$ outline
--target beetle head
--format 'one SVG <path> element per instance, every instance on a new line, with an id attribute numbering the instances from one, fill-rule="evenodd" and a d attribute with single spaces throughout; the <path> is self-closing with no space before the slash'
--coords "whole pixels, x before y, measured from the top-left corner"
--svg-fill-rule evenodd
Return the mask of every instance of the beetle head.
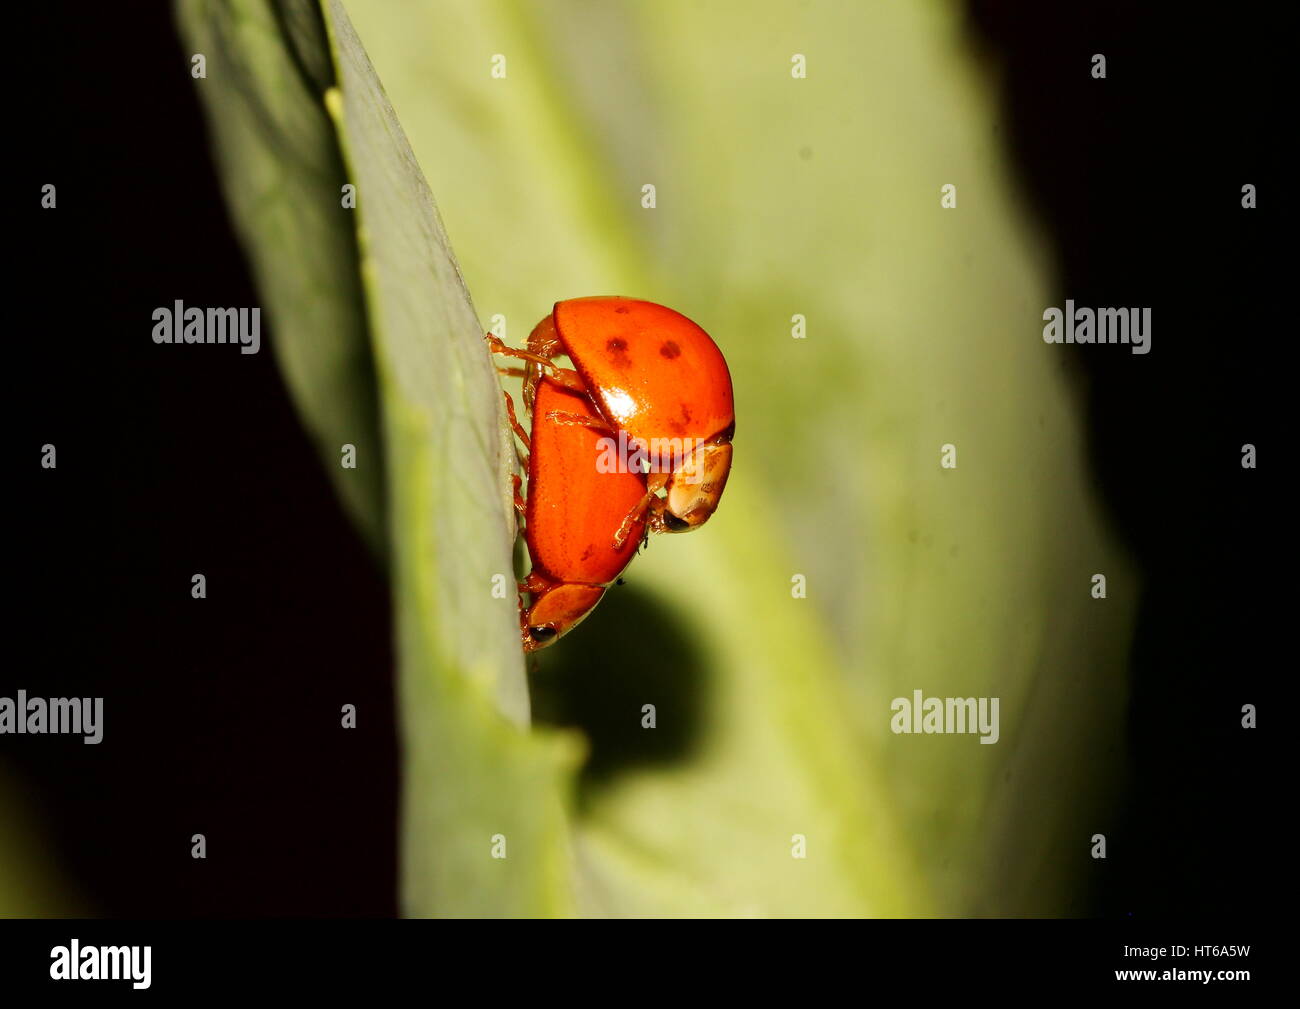
<path id="1" fill-rule="evenodd" d="M 523 636 L 524 652 L 533 652 L 552 644 L 583 620 L 600 599 L 604 591 L 603 587 L 583 584 L 560 583 L 535 596 L 527 614 Z"/>
<path id="2" fill-rule="evenodd" d="M 660 531 L 685 532 L 701 527 L 715 511 L 728 479 L 733 451 L 731 443 L 727 441 L 699 445 L 686 463 L 670 476 L 665 486 L 666 495 L 663 508 L 651 519 Z"/>

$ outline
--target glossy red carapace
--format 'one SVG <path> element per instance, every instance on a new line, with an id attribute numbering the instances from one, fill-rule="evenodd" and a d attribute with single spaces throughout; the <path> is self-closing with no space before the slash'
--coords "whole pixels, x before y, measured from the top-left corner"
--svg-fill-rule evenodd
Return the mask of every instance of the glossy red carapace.
<path id="1" fill-rule="evenodd" d="M 651 531 L 684 531 L 701 526 L 716 510 L 730 471 L 735 420 L 730 373 L 721 351 L 705 331 L 685 316 L 659 304 L 623 297 L 592 297 L 561 301 L 531 332 L 526 351 L 514 351 L 495 340 L 493 351 L 524 360 L 524 399 L 536 415 L 535 402 L 540 385 L 548 381 L 588 396 L 604 423 L 599 429 L 610 436 L 621 433 L 643 447 L 650 461 L 646 496 L 634 507 L 616 537 L 621 543 L 629 537 L 636 522 L 644 514 Z M 552 363 L 560 355 L 568 355 L 575 368 L 566 370 Z M 580 421 L 556 416 L 572 424 Z"/>
<path id="2" fill-rule="evenodd" d="M 642 518 L 618 546 L 614 542 L 615 534 L 647 489 L 644 474 L 604 470 L 600 464 L 602 432 L 588 425 L 547 419 L 550 413 L 600 420 L 587 397 L 544 381 L 537 390 L 529 453 L 527 498 L 524 506 L 525 538 L 533 568 L 520 587 L 530 595 L 530 603 L 520 611 L 524 651 L 533 651 L 552 642 L 583 620 L 634 556 L 646 524 Z"/>

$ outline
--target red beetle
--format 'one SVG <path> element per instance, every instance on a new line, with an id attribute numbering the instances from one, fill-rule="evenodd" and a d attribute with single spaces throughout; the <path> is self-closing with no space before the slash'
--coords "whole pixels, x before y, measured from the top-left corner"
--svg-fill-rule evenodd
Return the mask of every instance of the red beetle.
<path id="1" fill-rule="evenodd" d="M 600 422 L 587 396 L 544 381 L 536 390 L 534 422 L 530 439 L 515 422 L 516 432 L 529 447 L 527 500 L 515 499 L 525 518 L 525 539 L 532 563 L 531 572 L 519 587 L 531 597 L 528 606 L 521 605 L 521 628 L 524 651 L 531 652 L 550 644 L 578 624 L 597 605 L 608 585 L 617 579 L 634 555 L 645 530 L 645 518 L 633 523 L 622 543 L 614 544 L 614 536 L 646 491 L 646 476 L 632 472 L 609 471 L 600 465 L 601 433 L 592 425 L 549 419 L 553 413 Z M 513 421 L 513 404 L 507 401 Z"/>
<path id="2" fill-rule="evenodd" d="M 653 532 L 680 532 L 700 527 L 716 510 L 730 471 L 735 420 L 730 373 L 721 351 L 705 331 L 683 315 L 659 304 L 623 297 L 590 297 L 563 301 L 531 331 L 526 350 L 514 350 L 490 333 L 487 338 L 493 353 L 525 360 L 525 368 L 505 371 L 524 376 L 524 401 L 535 417 L 540 408 L 549 422 L 590 428 L 610 438 L 624 433 L 628 444 L 646 460 L 648 477 L 645 492 L 617 525 L 613 540 L 618 547 L 631 541 L 643 522 Z M 598 416 L 587 410 L 542 408 L 538 404 L 544 380 L 588 397 Z M 575 369 L 558 368 L 553 359 L 567 354 Z"/>

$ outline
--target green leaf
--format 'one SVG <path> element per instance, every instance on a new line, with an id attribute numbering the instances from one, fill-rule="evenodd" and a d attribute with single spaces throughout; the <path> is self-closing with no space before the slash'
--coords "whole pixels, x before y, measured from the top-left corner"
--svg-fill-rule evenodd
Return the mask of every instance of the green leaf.
<path id="1" fill-rule="evenodd" d="M 206 108 L 222 184 L 233 222 L 247 252 L 273 331 L 272 349 L 302 417 L 343 500 L 378 555 L 385 549 L 382 449 L 379 432 L 379 412 L 352 211 L 343 209 L 341 188 L 348 180 L 335 132 L 320 96 L 333 79 L 323 26 L 313 1 L 275 3 L 235 0 L 179 0 L 178 20 L 188 51 L 205 55 L 207 78 L 193 81 Z M 343 469 L 340 457 L 345 443 L 356 447 L 357 468 Z"/>
<path id="2" fill-rule="evenodd" d="M 385 482 L 378 502 L 358 494 L 358 511 L 370 528 L 386 528 L 395 602 L 404 765 L 403 908 L 411 915 L 540 915 L 568 913 L 572 907 L 564 808 L 566 771 L 577 762 L 574 741 L 553 733 L 531 732 L 513 586 L 513 515 L 507 480 L 513 457 L 496 376 L 430 192 L 342 6 L 258 2 L 180 3 L 180 20 L 192 49 L 208 54 L 208 79 L 196 82 L 207 101 L 229 198 L 275 319 L 277 347 L 304 418 L 321 441 L 327 464 L 338 467 L 331 439 L 365 429 L 349 441 L 383 446 Z M 344 184 L 356 186 L 356 211 L 341 206 Z M 495 836 L 505 838 L 507 859 L 491 858 Z M 360 451 L 362 466 L 378 470 L 378 452 Z"/>

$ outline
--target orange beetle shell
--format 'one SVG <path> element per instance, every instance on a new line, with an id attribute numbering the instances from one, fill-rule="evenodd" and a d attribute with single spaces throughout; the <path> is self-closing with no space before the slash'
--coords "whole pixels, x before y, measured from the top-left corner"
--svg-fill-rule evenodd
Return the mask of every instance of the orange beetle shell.
<path id="1" fill-rule="evenodd" d="M 630 562 L 645 531 L 645 518 L 634 523 L 630 534 L 620 547 L 614 547 L 615 533 L 646 492 L 646 476 L 633 472 L 601 472 L 602 446 L 602 433 L 569 419 L 574 415 L 600 421 L 588 397 L 565 390 L 547 380 L 539 384 L 531 440 L 524 534 L 533 566 L 530 582 L 531 600 L 525 622 L 528 627 L 552 628 L 560 636 L 580 622 L 602 597 L 605 586 L 614 581 Z M 567 415 L 565 420 L 549 419 L 552 411 Z M 539 642 L 526 642 L 526 648 L 539 647 Z"/>
<path id="2" fill-rule="evenodd" d="M 646 493 L 645 476 L 631 472 L 601 473 L 599 467 L 602 434 L 592 428 L 548 419 L 552 411 L 583 416 L 600 421 L 587 398 L 562 389 L 547 380 L 539 385 L 530 457 L 525 530 L 533 565 L 554 580 L 604 585 L 614 581 L 634 555 L 642 530 L 636 528 L 620 550 L 610 545 L 614 532 Z"/>
<path id="3" fill-rule="evenodd" d="M 709 439 L 735 428 L 732 383 L 726 361 L 713 339 L 690 319 L 662 305 L 619 296 L 577 298 L 555 304 L 552 316 L 558 338 L 606 419 L 637 439 L 674 438 Z"/>

